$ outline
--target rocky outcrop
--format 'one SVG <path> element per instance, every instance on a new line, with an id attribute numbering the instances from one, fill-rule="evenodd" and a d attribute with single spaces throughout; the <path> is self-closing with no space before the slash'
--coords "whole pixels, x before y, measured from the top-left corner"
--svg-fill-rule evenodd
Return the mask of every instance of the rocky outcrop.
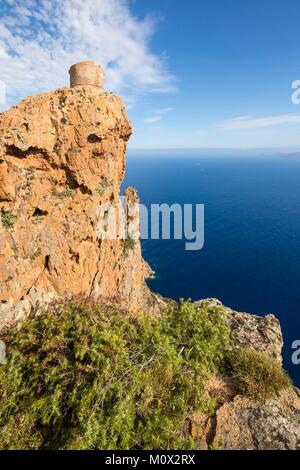
<path id="1" fill-rule="evenodd" d="M 259 351 L 265 352 L 280 362 L 282 362 L 283 337 L 279 321 L 274 315 L 270 314 L 263 317 L 246 313 L 237 312 L 227 307 L 224 307 L 218 299 L 206 299 L 195 302 L 196 305 L 200 306 L 204 304 L 209 308 L 213 309 L 220 307 L 225 314 L 225 321 L 226 323 L 233 333 L 235 348 L 239 349 L 247 347 Z"/>
<path id="2" fill-rule="evenodd" d="M 33 308 L 38 308 L 53 300 L 74 297 L 92 298 L 103 301 L 115 301 L 124 309 L 137 312 L 151 296 L 143 281 L 151 271 L 142 258 L 138 230 L 138 201 L 134 190 L 126 193 L 128 223 L 136 227 L 136 238 L 131 236 L 129 244 L 119 232 L 112 241 L 108 235 L 115 229 L 111 225 L 110 210 L 114 207 L 118 220 L 124 218 L 120 201 L 120 186 L 124 177 L 126 148 L 132 129 L 121 99 L 94 86 L 77 86 L 35 96 L 26 99 L 0 116 L 0 327 L 24 317 Z"/>
<path id="3" fill-rule="evenodd" d="M 300 450 L 300 399 L 298 390 L 284 391 L 277 399 L 267 400 L 263 403 L 253 401 L 238 395 L 230 402 L 224 404 L 217 412 L 215 422 L 214 443 L 221 448 L 225 450 Z"/>
<path id="4" fill-rule="evenodd" d="M 256 401 L 240 395 L 230 376 L 224 372 L 217 376 L 212 376 L 206 385 L 207 396 L 216 400 L 218 410 L 214 416 L 208 418 L 202 413 L 196 414 L 192 420 L 192 433 L 200 449 L 217 448 L 225 450 L 300 450 L 300 393 L 298 389 L 292 388 L 281 392 L 277 398 L 263 401 Z M 213 312 L 216 309 L 221 309 L 225 316 L 225 321 L 232 331 L 233 347 L 237 349 L 245 347 L 264 352 L 282 363 L 283 338 L 279 321 L 272 315 L 262 317 L 234 311 L 226 307 L 217 299 L 207 299 L 196 302 L 198 306 L 204 305 Z"/>

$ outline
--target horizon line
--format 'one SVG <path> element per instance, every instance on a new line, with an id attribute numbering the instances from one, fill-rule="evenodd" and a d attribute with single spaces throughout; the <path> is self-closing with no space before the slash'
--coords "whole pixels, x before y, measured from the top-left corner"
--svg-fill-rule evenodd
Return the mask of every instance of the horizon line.
<path id="1" fill-rule="evenodd" d="M 133 152 L 160 152 L 189 151 L 197 151 L 212 152 L 210 151 L 219 152 L 227 151 L 234 152 L 259 152 L 264 153 L 269 152 L 278 154 L 279 153 L 293 154 L 294 153 L 300 153 L 300 147 L 148 147 L 144 148 L 132 147 L 128 146 L 127 151 L 128 153 Z"/>

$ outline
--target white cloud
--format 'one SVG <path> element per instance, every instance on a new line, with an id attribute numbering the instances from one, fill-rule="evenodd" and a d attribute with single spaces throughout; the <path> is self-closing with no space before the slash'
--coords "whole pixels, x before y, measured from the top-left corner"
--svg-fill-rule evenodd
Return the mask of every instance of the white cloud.
<path id="1" fill-rule="evenodd" d="M 155 110 L 155 113 L 159 115 L 164 115 L 169 113 L 175 111 L 175 108 L 169 107 L 167 108 L 163 108 Z"/>
<path id="2" fill-rule="evenodd" d="M 129 0 L 13 0 L 1 0 L 0 47 L 0 79 L 6 83 L 9 101 L 13 102 L 27 95 L 69 85 L 68 69 L 72 64 L 89 58 L 106 68 L 106 88 L 119 93 L 132 101 L 140 92 L 167 92 L 173 90 L 173 78 L 167 70 L 165 55 L 157 55 L 150 52 L 149 43 L 155 29 L 155 21 L 148 17 L 142 20 L 135 17 L 129 9 Z"/>
<path id="3" fill-rule="evenodd" d="M 254 118 L 250 116 L 242 116 L 231 119 L 225 120 L 217 124 L 216 126 L 221 129 L 227 130 L 254 129 L 285 124 L 300 124 L 300 114 L 285 114 L 287 115 L 270 116 L 259 118 Z"/>
<path id="4" fill-rule="evenodd" d="M 161 121 L 162 120 L 162 116 L 171 112 L 175 111 L 175 108 L 167 107 L 169 108 L 163 108 L 157 109 L 153 112 L 155 112 L 155 115 L 151 117 L 144 119 L 143 123 L 150 124 Z"/>
<path id="5" fill-rule="evenodd" d="M 161 121 L 162 117 L 161 119 L 161 116 L 155 116 L 151 117 L 144 119 L 144 123 L 150 124 L 155 123 Z"/>

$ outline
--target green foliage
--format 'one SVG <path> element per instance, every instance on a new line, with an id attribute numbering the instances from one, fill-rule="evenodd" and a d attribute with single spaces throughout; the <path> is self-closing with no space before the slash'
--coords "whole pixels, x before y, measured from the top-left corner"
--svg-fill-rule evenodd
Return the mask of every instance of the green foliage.
<path id="1" fill-rule="evenodd" d="M 1 212 L 1 220 L 4 228 L 11 229 L 13 228 L 16 222 L 17 218 L 18 217 L 10 212 L 3 212 L 5 211 Z"/>
<path id="2" fill-rule="evenodd" d="M 257 351 L 247 348 L 236 351 L 231 358 L 231 364 L 234 378 L 241 393 L 256 400 L 263 400 L 277 396 L 281 390 L 289 388 L 291 385 L 291 380 L 281 366 L 276 360 L 265 353 Z"/>
<path id="3" fill-rule="evenodd" d="M 39 257 L 40 255 L 41 257 L 42 251 L 40 247 L 39 247 L 35 250 L 37 251 L 34 251 L 30 257 L 31 262 L 32 261 Z"/>
<path id="4" fill-rule="evenodd" d="M 60 109 L 66 106 L 66 104 L 67 96 L 62 94 L 60 94 L 59 97 L 59 107 Z"/>
<path id="5" fill-rule="evenodd" d="M 55 189 L 52 191 L 52 195 L 59 198 L 67 198 L 72 197 L 75 191 L 72 189 L 67 189 L 61 192 L 60 192 Z"/>
<path id="6" fill-rule="evenodd" d="M 95 190 L 99 195 L 101 197 L 105 194 L 106 190 L 113 185 L 112 181 L 107 179 L 108 178 L 104 177 L 96 188 Z"/>
<path id="7" fill-rule="evenodd" d="M 128 235 L 126 239 L 124 241 L 124 252 L 126 256 L 128 255 L 129 251 L 134 249 L 136 244 L 136 241 Z"/>
<path id="8" fill-rule="evenodd" d="M 217 451 L 221 450 L 218 444 L 214 442 L 209 446 L 209 450 L 212 451 Z"/>
<path id="9" fill-rule="evenodd" d="M 0 366 L 0 449 L 187 449 L 195 447 L 188 431 L 189 418 L 193 412 L 200 410 L 209 414 L 213 412 L 214 402 L 209 400 L 203 391 L 207 376 L 221 367 L 230 345 L 230 334 L 222 319 L 222 312 L 199 309 L 189 302 L 182 303 L 161 316 L 133 318 L 123 315 L 117 307 L 108 308 L 70 304 L 48 312 L 43 316 L 32 318 L 2 334 L 7 350 L 7 363 Z"/>
<path id="10" fill-rule="evenodd" d="M 33 218 L 33 224 L 35 225 L 39 225 L 42 221 L 44 218 L 44 216 L 40 215 L 35 215 Z"/>

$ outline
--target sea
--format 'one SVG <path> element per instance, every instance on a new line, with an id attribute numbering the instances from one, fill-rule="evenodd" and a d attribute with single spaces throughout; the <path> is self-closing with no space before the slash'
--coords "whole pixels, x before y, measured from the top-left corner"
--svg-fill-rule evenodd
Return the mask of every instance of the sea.
<path id="1" fill-rule="evenodd" d="M 284 366 L 296 385 L 300 388 L 300 365 L 297 360 L 300 356 L 297 352 L 300 348 L 300 159 L 281 155 L 213 156 L 181 154 L 150 152 L 136 152 L 128 154 L 126 175 L 123 187 L 133 186 L 137 189 L 141 203 L 150 208 L 151 204 L 204 204 L 204 244 L 202 249 L 197 251 L 186 251 L 186 240 L 142 239 L 143 255 L 155 272 L 155 279 L 148 282 L 151 289 L 168 298 L 197 300 L 207 298 L 218 298 L 225 305 L 235 310 L 263 316 L 272 312 L 280 320 L 284 337 Z"/>

